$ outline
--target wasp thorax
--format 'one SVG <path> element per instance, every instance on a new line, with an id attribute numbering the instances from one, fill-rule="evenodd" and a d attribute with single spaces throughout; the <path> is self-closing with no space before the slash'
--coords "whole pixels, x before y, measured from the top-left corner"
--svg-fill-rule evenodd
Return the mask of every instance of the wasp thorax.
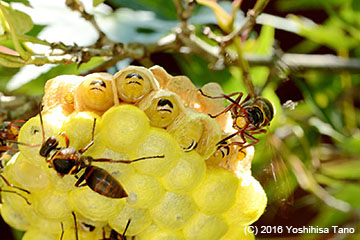
<path id="1" fill-rule="evenodd" d="M 75 108 L 79 111 L 96 111 L 103 112 L 110 108 L 110 107 L 114 105 L 114 100 L 112 86 L 111 82 L 112 80 L 112 76 L 105 73 L 92 74 L 87 77 L 79 86 L 76 92 L 76 97 Z"/>
<path id="2" fill-rule="evenodd" d="M 242 128 L 246 127 L 247 123 L 247 121 L 245 117 L 243 116 L 237 116 L 234 122 L 234 126 L 235 124 L 237 128 Z"/>
<path id="3" fill-rule="evenodd" d="M 117 91 L 118 96 L 120 100 L 128 103 L 134 103 L 138 101 L 142 98 L 152 90 L 158 87 L 152 74 L 148 69 L 141 67 L 130 66 L 114 75 L 114 79 Z"/>

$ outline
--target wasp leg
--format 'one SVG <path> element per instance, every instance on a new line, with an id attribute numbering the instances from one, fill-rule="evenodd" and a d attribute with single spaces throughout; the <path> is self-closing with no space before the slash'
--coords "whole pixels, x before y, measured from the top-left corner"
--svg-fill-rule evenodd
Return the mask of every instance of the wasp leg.
<path id="1" fill-rule="evenodd" d="M 159 156 L 155 156 L 143 157 L 131 160 L 116 160 L 104 158 L 94 159 L 91 161 L 96 162 L 105 162 L 122 163 L 129 164 L 133 162 L 144 160 L 156 158 L 163 158 L 166 156 L 162 155 L 157 155 Z"/>
<path id="2" fill-rule="evenodd" d="M 80 184 L 84 181 L 86 180 L 86 173 L 83 173 L 79 178 L 75 184 L 75 187 L 79 187 L 86 186 L 86 183 L 85 183 L 81 185 Z"/>
<path id="3" fill-rule="evenodd" d="M 75 229 L 75 239 L 78 240 L 78 234 L 77 223 L 76 216 L 74 212 L 72 212 L 73 217 L 74 221 Z"/>
<path id="4" fill-rule="evenodd" d="M 30 194 L 30 192 L 28 190 L 15 186 L 7 181 L 7 180 L 1 173 L 0 176 L 6 184 L 8 186 L 22 191 L 28 193 L 26 194 Z"/>
<path id="5" fill-rule="evenodd" d="M 61 226 L 61 233 L 60 240 L 64 239 L 63 238 L 64 232 L 64 227 L 62 222 L 60 222 Z"/>
<path id="6" fill-rule="evenodd" d="M 83 153 L 89 149 L 87 148 L 90 148 L 94 143 L 94 134 L 96 122 L 96 118 L 94 118 L 93 126 L 92 131 L 92 139 L 89 144 L 80 150 L 78 151 L 81 153 Z"/>

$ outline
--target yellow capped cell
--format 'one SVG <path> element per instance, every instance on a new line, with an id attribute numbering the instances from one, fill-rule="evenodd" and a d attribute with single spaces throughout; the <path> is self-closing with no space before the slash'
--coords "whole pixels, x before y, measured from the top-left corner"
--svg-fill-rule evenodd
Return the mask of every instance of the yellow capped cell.
<path id="1" fill-rule="evenodd" d="M 61 219 L 69 218 L 71 215 L 71 210 L 70 205 L 68 199 L 68 192 L 59 192 L 52 188 L 51 188 L 44 191 L 32 194 L 33 200 L 33 206 L 36 213 L 43 217 L 48 219 L 52 219 L 61 221 Z"/>
<path id="2" fill-rule="evenodd" d="M 56 191 L 63 192 L 68 192 L 75 188 L 75 184 L 77 180 L 74 175 L 64 175 L 63 177 L 59 176 L 59 175 L 54 169 L 50 168 L 48 170 L 49 180 L 50 178 L 50 183 L 53 189 L 56 189 Z"/>
<path id="3" fill-rule="evenodd" d="M 205 176 L 206 170 L 206 165 L 204 160 L 195 150 L 190 152 L 183 152 L 180 154 L 180 158 L 177 164 L 166 174 L 161 179 L 164 186 L 167 190 L 174 192 L 188 192 L 195 188 L 202 181 Z"/>
<path id="4" fill-rule="evenodd" d="M 25 231 L 30 228 L 29 220 L 26 216 L 22 211 L 23 210 L 19 209 L 16 210 L 13 208 L 8 204 L 1 204 L 0 206 L 0 210 L 2 217 L 6 223 L 13 227 L 14 228 L 23 231 Z"/>
<path id="5" fill-rule="evenodd" d="M 42 231 L 37 228 L 32 228 L 25 232 L 25 233 L 22 238 L 22 240 L 54 240 L 58 239 L 56 234 L 50 234 Z M 38 226 L 41 227 L 43 226 Z"/>
<path id="6" fill-rule="evenodd" d="M 140 240 L 185 240 L 181 232 L 174 232 L 166 229 L 162 229 L 155 225 L 151 225 L 139 235 L 136 236 L 139 237 Z"/>
<path id="7" fill-rule="evenodd" d="M 24 210 L 30 208 L 30 204 L 32 203 L 32 196 L 29 190 L 25 188 L 14 179 L 14 172 L 16 169 L 14 166 L 18 157 L 21 154 L 17 154 L 13 156 L 13 157 L 8 163 L 2 174 L 3 177 L 7 180 L 10 185 L 11 183 L 13 187 L 9 186 L 5 183 L 3 179 L 0 180 L 1 194 L 1 199 L 4 204 L 9 204 L 15 209 L 22 209 Z M 20 188 L 24 190 L 17 189 Z M 6 192 L 9 191 L 11 192 Z"/>
<path id="8" fill-rule="evenodd" d="M 49 176 L 47 172 L 45 158 L 43 164 L 39 165 L 38 163 L 32 163 L 28 161 L 20 154 L 16 160 L 14 164 L 14 180 L 23 186 L 23 187 L 31 192 L 35 192 L 42 191 L 49 186 Z"/>
<path id="9" fill-rule="evenodd" d="M 132 164 L 136 170 L 141 173 L 153 176 L 162 176 L 172 168 L 177 162 L 179 158 L 180 152 L 179 146 L 174 139 L 168 132 L 163 129 L 155 128 L 151 128 L 145 138 L 140 142 L 138 147 L 136 151 L 136 158 L 144 157 L 157 156 L 164 156 L 161 158 L 154 158 L 136 162 Z"/>
<path id="10" fill-rule="evenodd" d="M 70 192 L 69 197 L 70 202 L 72 207 L 74 211 L 78 212 L 85 217 L 95 221 L 107 221 L 108 218 L 114 214 L 116 208 L 119 203 L 119 199 L 115 199 L 106 197 L 99 194 L 95 192 L 88 187 L 80 187 L 75 189 Z"/>
<path id="11" fill-rule="evenodd" d="M 202 212 L 209 214 L 215 214 L 222 213 L 229 209 L 233 205 L 235 201 L 236 191 L 238 187 L 238 180 L 235 175 L 221 168 L 209 168 L 206 173 L 205 179 L 195 188 L 192 194 L 195 202 Z"/>
<path id="12" fill-rule="evenodd" d="M 260 217 L 264 211 L 267 203 L 267 199 L 266 194 L 263 189 L 259 182 L 253 177 L 249 175 L 244 174 L 240 180 L 239 179 L 240 183 L 236 193 L 236 200 L 232 207 L 224 215 L 227 220 L 229 224 L 249 225 L 256 221 Z"/>
<path id="13" fill-rule="evenodd" d="M 40 163 L 45 160 L 39 155 L 40 145 L 44 142 L 42 129 L 39 115 L 30 119 L 21 127 L 18 138 L 18 141 L 22 143 L 29 144 L 29 145 L 19 145 L 19 149 L 21 153 L 25 156 L 31 161 L 35 161 Z M 43 116 L 43 123 L 45 135 L 45 139 L 51 136 L 54 136 L 58 134 L 64 120 L 65 116 L 54 114 L 47 114 Z"/>
<path id="14" fill-rule="evenodd" d="M 136 235 L 141 232 L 151 224 L 152 220 L 147 209 L 141 208 L 134 208 L 126 204 L 123 204 L 118 208 L 115 216 L 109 218 L 109 222 L 110 227 L 117 231 L 118 233 L 122 234 L 124 231 L 127 224 L 130 218 L 130 223 L 128 228 L 126 232 L 126 236 L 131 236 Z"/>
<path id="15" fill-rule="evenodd" d="M 135 170 L 132 165 L 133 164 L 128 164 L 112 162 L 93 162 L 92 165 L 100 167 L 106 170 L 110 175 L 116 179 L 121 183 L 126 181 L 132 174 L 134 174 Z M 119 160 L 129 160 L 128 154 L 116 152 L 108 148 L 107 148 L 102 151 L 89 155 L 91 156 L 95 159 L 99 159 L 100 158 L 104 159 Z"/>
<path id="16" fill-rule="evenodd" d="M 228 226 L 224 218 L 219 215 L 208 215 L 201 213 L 199 213 L 191 219 L 186 225 L 183 229 L 183 233 L 185 237 L 185 239 L 190 240 L 217 240 L 222 238 L 228 230 Z"/>
<path id="17" fill-rule="evenodd" d="M 145 208 L 153 205 L 160 200 L 164 193 L 164 190 L 159 181 L 154 177 L 136 173 L 128 177 L 128 178 L 124 183 L 124 187 L 128 195 L 127 202 L 133 207 L 141 208 Z"/>
<path id="18" fill-rule="evenodd" d="M 46 233 L 49 234 L 56 234 L 60 232 L 61 232 L 62 228 L 61 227 L 61 223 L 63 224 L 63 228 L 66 229 L 70 228 L 74 226 L 74 223 L 71 217 L 64 219 L 60 220 L 62 221 L 56 220 L 48 219 L 41 216 L 34 211 L 36 210 L 33 210 L 26 213 L 26 214 L 29 220 L 31 226 L 31 230 L 33 228 L 37 228 L 41 227 L 41 231 Z"/>
<path id="19" fill-rule="evenodd" d="M 85 147 L 91 142 L 92 138 L 92 133 L 94 126 L 94 119 L 96 119 L 95 127 L 94 132 L 96 134 L 99 128 L 100 120 L 100 116 L 92 112 L 74 112 L 65 120 L 60 130 L 61 133 L 65 133 L 70 142 L 70 146 L 78 150 Z"/>
<path id="20" fill-rule="evenodd" d="M 136 107 L 131 105 L 124 104 L 119 106 L 113 107 L 106 112 L 102 117 L 100 125 L 101 130 L 102 138 L 106 146 L 115 151 L 120 152 L 127 152 L 130 150 L 135 148 L 140 140 L 146 135 L 148 131 L 150 126 L 149 121 L 145 113 Z"/>
<path id="21" fill-rule="evenodd" d="M 255 240 L 255 237 L 253 231 L 248 226 L 244 226 L 236 224 L 235 225 L 231 225 L 230 224 L 229 229 L 227 232 L 221 239 L 222 240 Z"/>
<path id="22" fill-rule="evenodd" d="M 77 233 L 77 237 L 79 238 L 76 238 L 76 234 L 75 227 L 73 227 L 73 228 L 65 230 L 63 234 L 62 240 L 93 240 L 102 239 L 102 236 L 101 231 L 84 231 L 80 228 L 78 226 Z M 61 235 L 61 231 L 56 237 L 56 239 L 60 239 Z"/>
<path id="23" fill-rule="evenodd" d="M 197 211 L 197 209 L 194 203 L 189 195 L 173 193 L 171 192 L 166 192 L 166 193 L 159 203 L 153 208 L 149 211 L 153 219 L 160 227 L 167 228 L 173 230 L 177 230 L 184 226 L 189 220 Z"/>

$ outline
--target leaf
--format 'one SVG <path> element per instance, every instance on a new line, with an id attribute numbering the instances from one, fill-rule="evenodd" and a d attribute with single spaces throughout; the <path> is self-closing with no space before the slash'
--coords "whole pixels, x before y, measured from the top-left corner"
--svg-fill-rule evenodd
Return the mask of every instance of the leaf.
<path id="1" fill-rule="evenodd" d="M 147 11 L 135 11 L 131 9 L 124 8 L 120 8 L 115 11 L 111 14 L 102 17 L 97 18 L 97 22 L 102 31 L 108 36 L 111 40 L 124 43 L 135 42 L 147 43 L 156 41 L 169 32 L 177 25 L 176 21 L 165 20 L 157 18 L 155 14 L 151 12 Z"/>
<path id="2" fill-rule="evenodd" d="M 149 0 L 120 0 L 122 1 L 114 0 L 107 0 L 106 2 L 117 8 L 123 7 L 130 8 L 137 11 L 142 10 L 150 11 L 156 14 L 159 18 L 163 19 L 172 20 L 177 20 L 176 11 L 174 6 L 173 1 L 165 0 L 155 0 L 157 1 Z"/>
<path id="3" fill-rule="evenodd" d="M 11 55 L 18 56 L 18 53 L 15 51 L 11 49 L 0 45 L 0 53 L 3 53 Z"/>
<path id="4" fill-rule="evenodd" d="M 355 156 L 360 156 L 360 147 L 359 149 L 360 143 L 360 138 L 359 134 L 354 134 L 353 136 L 349 137 L 348 137 L 338 145 L 342 148 L 342 149 L 348 153 L 349 153 Z"/>
<path id="5" fill-rule="evenodd" d="M 93 0 L 93 7 L 95 7 L 104 2 L 106 0 Z"/>
<path id="6" fill-rule="evenodd" d="M 294 16 L 292 17 L 299 22 L 300 30 L 299 35 L 303 36 L 317 43 L 325 45 L 335 50 L 346 49 L 350 49 L 357 46 L 358 42 L 354 38 L 350 37 L 340 28 L 330 24 L 326 25 L 318 25 L 310 24 L 303 20 Z"/>
<path id="7" fill-rule="evenodd" d="M 1 11 L 0 13 L 0 36 L 4 34 L 5 32 L 5 30 L 2 22 L 1 19 L 2 15 L 1 17 Z"/>
<path id="8" fill-rule="evenodd" d="M 360 170 L 359 172 L 360 166 L 360 161 L 358 160 L 350 160 L 346 161 L 338 161 L 334 163 L 328 163 L 322 164 L 320 169 L 322 173 L 330 177 L 332 177 L 338 179 L 360 179 Z"/>
<path id="9" fill-rule="evenodd" d="M 75 43 L 80 46 L 86 46 L 95 43 L 98 37 L 98 33 L 90 23 L 81 17 L 79 13 L 72 11 L 65 6 L 64 1 L 35 0 L 31 1 L 32 8 L 17 4 L 16 8 L 28 14 L 36 25 L 47 25 L 38 35 L 39 38 L 50 42 L 58 42 L 60 41 L 68 45 L 72 45 Z M 96 14 L 104 14 L 99 10 Z"/>
<path id="10" fill-rule="evenodd" d="M 30 6 L 30 4 L 28 0 L 2 0 L 5 2 L 9 3 L 14 2 L 18 2 L 23 4 L 27 6 Z"/>
<path id="11" fill-rule="evenodd" d="M 221 84 L 221 85 L 230 80 L 231 76 L 229 72 L 229 69 L 225 69 L 220 71 L 213 71 L 209 70 L 208 66 L 208 62 L 204 60 L 198 56 L 194 55 L 195 56 L 186 56 L 184 57 L 180 56 L 176 56 L 176 59 L 185 75 L 189 77 L 195 84 L 198 87 L 202 86 L 209 82 L 217 82 Z"/>
<path id="12" fill-rule="evenodd" d="M 223 9 L 216 1 L 210 0 L 197 0 L 197 3 L 208 7 L 212 9 L 217 19 L 219 27 L 226 32 L 230 33 L 232 29 L 232 24 L 233 20 L 232 16 Z"/>
<path id="13" fill-rule="evenodd" d="M 352 9 L 357 12 L 359 12 L 360 10 L 360 1 L 358 0 L 352 0 Z"/>
<path id="14" fill-rule="evenodd" d="M 323 9 L 326 5 L 335 7 L 340 5 L 345 1 L 341 0 L 316 0 L 318 1 L 310 0 L 299 0 L 295 1 L 283 0 L 279 0 L 277 1 L 276 2 L 276 7 L 279 11 L 288 12 L 299 10 L 312 9 Z M 359 0 L 355 0 L 353 1 L 357 1 Z"/>
<path id="15" fill-rule="evenodd" d="M 327 205 L 322 204 L 319 210 L 320 210 L 318 214 L 311 223 L 311 225 L 322 227 L 339 226 L 347 220 L 352 218 L 352 212 L 346 213 L 340 211 L 330 207 Z M 359 184 L 347 183 L 343 183 L 340 188 L 332 190 L 337 192 L 332 195 L 338 199 L 344 201 L 348 203 L 353 207 L 359 209 L 360 207 L 360 200 L 359 202 L 360 194 L 360 188 Z"/>
<path id="16" fill-rule="evenodd" d="M 21 11 L 14 9 L 9 5 L 4 3 L 0 3 L 5 8 L 10 19 L 17 34 L 24 34 L 30 31 L 33 27 L 33 23 L 31 17 L 25 13 Z"/>

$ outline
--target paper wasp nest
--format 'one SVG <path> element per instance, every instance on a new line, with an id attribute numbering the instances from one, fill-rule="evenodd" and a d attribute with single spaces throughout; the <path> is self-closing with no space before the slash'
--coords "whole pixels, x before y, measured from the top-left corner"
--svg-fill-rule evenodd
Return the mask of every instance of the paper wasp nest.
<path id="1" fill-rule="evenodd" d="M 226 155 L 215 145 L 223 138 L 229 115 L 225 114 L 216 120 L 207 115 L 221 112 L 224 108 L 222 100 L 208 99 L 200 95 L 189 79 L 184 76 L 173 77 L 157 66 L 150 69 L 130 66 L 113 75 L 98 72 L 84 77 L 72 76 L 62 76 L 49 80 L 46 85 L 42 114 L 44 132 L 41 125 L 39 115 L 27 121 L 20 131 L 18 141 L 25 144 L 19 145 L 20 150 L 5 167 L 3 174 L 12 185 L 28 190 L 29 194 L 2 183 L 1 190 L 10 190 L 18 193 L 2 192 L 1 214 L 6 222 L 14 228 L 25 231 L 24 240 L 76 239 L 76 231 L 79 239 L 105 239 L 110 239 L 111 229 L 122 235 L 128 222 L 126 239 L 147 240 L 207 240 L 254 239 L 253 235 L 244 231 L 245 227 L 257 220 L 263 212 L 266 205 L 266 196 L 260 184 L 251 176 L 250 165 L 254 153 L 252 147 L 244 149 L 245 154 L 232 147 Z M 91 142 L 94 132 L 94 144 L 80 154 L 84 165 L 76 165 L 80 170 L 72 174 L 60 173 L 54 160 L 61 149 L 67 149 L 66 138 L 77 153 Z M 108 197 L 113 181 L 100 193 L 89 186 L 105 180 L 108 174 L 117 181 L 126 193 L 119 198 Z M 46 157 L 39 155 L 40 146 L 52 135 L 60 144 L 50 152 L 45 153 Z M 98 175 L 90 182 L 90 165 L 105 171 L 105 175 Z M 215 95 L 221 94 L 221 88 L 215 84 L 209 84 L 205 89 Z M 108 160 L 130 160 L 140 158 L 145 159 L 128 164 Z M 69 163 L 71 156 L 65 156 L 59 161 Z M 78 187 L 74 186 L 82 176 L 84 181 Z M 89 164 L 88 156 L 95 160 Z"/>

